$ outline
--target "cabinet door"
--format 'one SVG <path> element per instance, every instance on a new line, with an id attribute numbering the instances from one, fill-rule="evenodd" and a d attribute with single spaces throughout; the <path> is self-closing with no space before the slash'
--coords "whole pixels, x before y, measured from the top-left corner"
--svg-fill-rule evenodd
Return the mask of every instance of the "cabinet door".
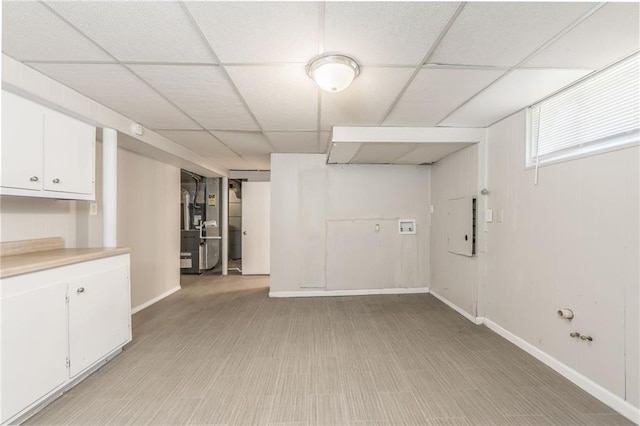
<path id="1" fill-rule="evenodd" d="M 1 156 L 1 186 L 6 187 L 33 190 L 41 190 L 43 179 L 43 119 L 44 115 L 42 107 L 9 92 L 2 91 L 2 133 Z"/>
<path id="2" fill-rule="evenodd" d="M 72 280 L 69 285 L 69 351 L 71 363 L 70 368 L 70 377 L 75 376 L 115 349 L 130 340 L 131 333 L 130 329 L 129 282 L 129 272 L 128 265 L 122 265 L 108 269 L 100 270 L 81 278 Z"/>
<path id="3" fill-rule="evenodd" d="M 15 415 L 56 388 L 65 383 L 68 377 L 66 362 L 68 345 L 67 336 L 67 310 L 65 300 L 67 283 L 60 283 L 24 292 L 1 299 L 1 331 L 2 335 L 1 376 L 2 386 L 1 393 L 2 423 Z"/>
<path id="4" fill-rule="evenodd" d="M 46 110 L 44 121 L 44 189 L 50 191 L 87 194 L 92 194 L 94 190 L 95 135 L 95 127 L 89 125 L 75 119 L 51 110 Z"/>

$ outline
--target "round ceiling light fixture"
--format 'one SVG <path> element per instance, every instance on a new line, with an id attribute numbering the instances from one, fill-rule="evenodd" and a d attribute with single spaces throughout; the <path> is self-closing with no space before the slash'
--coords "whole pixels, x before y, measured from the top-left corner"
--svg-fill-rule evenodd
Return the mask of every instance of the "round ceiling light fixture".
<path id="1" fill-rule="evenodd" d="M 360 68 L 357 62 L 353 59 L 347 56 L 339 54 L 328 54 L 312 59 L 307 66 L 307 73 L 316 83 L 322 89 L 329 92 L 339 92 L 346 89 L 351 83 L 360 74 Z"/>

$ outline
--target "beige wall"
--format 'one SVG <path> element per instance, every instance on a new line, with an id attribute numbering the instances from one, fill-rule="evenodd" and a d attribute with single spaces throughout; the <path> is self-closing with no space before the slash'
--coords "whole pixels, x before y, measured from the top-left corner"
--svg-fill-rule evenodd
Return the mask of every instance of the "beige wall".
<path id="1" fill-rule="evenodd" d="M 180 169 L 125 150 L 118 149 L 118 245 L 131 247 L 131 276 L 132 308 L 139 307 L 179 287 L 179 272 Z M 0 241 L 9 241 L 57 236 L 63 237 L 67 247 L 98 247 L 102 245 L 101 160 L 102 144 L 97 144 L 96 199 L 98 206 L 98 216 L 89 216 L 89 202 L 67 201 L 17 197 L 4 197 L 0 198 L 1 229 Z"/>
<path id="2" fill-rule="evenodd" d="M 479 157 L 480 145 L 476 144 L 448 156 L 433 165 L 431 175 L 431 195 L 433 210 L 431 217 L 431 290 L 450 301 L 474 317 L 478 315 L 478 297 L 484 269 L 484 240 L 482 207 L 484 203 L 484 196 L 479 194 Z M 461 197 L 476 197 L 478 205 L 477 255 L 469 257 L 448 252 L 448 225 L 447 208 L 448 200 Z"/>
<path id="3" fill-rule="evenodd" d="M 322 290 L 362 290 L 401 287 L 428 287 L 429 271 L 429 209 L 430 166 L 336 165 L 326 165 L 326 156 L 322 154 L 273 154 L 271 162 L 271 292 Z M 400 236 L 397 231 L 398 218 L 416 219 L 418 234 Z M 387 274 L 388 280 L 380 279 L 380 275 L 372 274 L 371 280 L 364 279 L 362 270 L 372 271 L 380 267 L 381 274 Z M 357 265 L 363 265 L 359 274 L 351 273 L 359 269 Z M 375 224 L 380 224 L 379 233 L 375 232 Z"/>
<path id="4" fill-rule="evenodd" d="M 638 384 L 640 355 L 638 351 L 639 223 L 639 171 L 640 149 L 636 147 L 540 167 L 538 185 L 534 185 L 534 170 L 525 170 L 525 115 L 523 111 L 489 128 L 489 208 L 494 209 L 494 218 L 503 215 L 503 222 L 495 221 L 488 226 L 486 305 L 486 316 L 496 323 L 634 405 L 639 407 Z M 563 306 L 573 309 L 576 317 L 570 322 L 559 318 L 555 312 Z M 594 342 L 590 344 L 568 337 L 571 330 L 592 335 Z"/>

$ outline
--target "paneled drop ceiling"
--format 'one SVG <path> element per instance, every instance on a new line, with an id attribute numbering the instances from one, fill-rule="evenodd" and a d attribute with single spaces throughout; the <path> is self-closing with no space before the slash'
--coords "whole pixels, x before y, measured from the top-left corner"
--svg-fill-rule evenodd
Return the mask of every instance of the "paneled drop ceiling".
<path id="1" fill-rule="evenodd" d="M 48 2 L 3 1 L 2 52 L 186 147 L 222 168 L 245 170 L 268 169 L 270 152 L 326 153 L 333 126 L 486 127 L 589 74 L 639 50 L 639 3 L 515 2 L 253 2 Z M 333 94 L 320 91 L 305 74 L 305 66 L 311 58 L 326 51 L 349 54 L 361 64 L 361 74 L 348 90 Z M 385 152 L 403 164 L 408 154 L 399 145 L 363 146 L 353 162 L 375 161 Z M 429 152 L 420 153 L 428 163 Z"/>

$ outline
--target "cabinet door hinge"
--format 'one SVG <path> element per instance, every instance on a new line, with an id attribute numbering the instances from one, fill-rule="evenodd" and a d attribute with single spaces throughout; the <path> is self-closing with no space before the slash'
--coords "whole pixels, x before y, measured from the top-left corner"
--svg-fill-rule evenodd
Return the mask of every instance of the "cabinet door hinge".
<path id="1" fill-rule="evenodd" d="M 70 359 L 68 358 L 66 358 L 66 367 L 70 367 Z"/>

